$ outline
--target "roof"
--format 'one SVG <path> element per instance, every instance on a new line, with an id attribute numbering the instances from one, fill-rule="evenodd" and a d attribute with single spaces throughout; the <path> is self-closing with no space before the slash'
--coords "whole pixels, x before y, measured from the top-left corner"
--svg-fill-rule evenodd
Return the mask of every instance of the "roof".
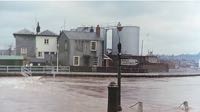
<path id="1" fill-rule="evenodd" d="M 0 58 L 0 60 L 23 60 L 25 58 L 23 56 L 19 56 L 11 55 L 1 55 Z"/>
<path id="2" fill-rule="evenodd" d="M 58 35 L 51 31 L 47 30 L 44 31 L 39 33 L 38 35 L 47 36 L 58 36 Z"/>
<path id="3" fill-rule="evenodd" d="M 103 40 L 103 39 L 97 36 L 95 32 L 86 32 L 72 31 L 63 31 L 66 36 L 70 39 L 81 40 Z"/>
<path id="4" fill-rule="evenodd" d="M 34 35 L 34 33 L 29 30 L 24 28 L 24 29 L 21 30 L 13 34 L 21 34 L 30 35 Z"/>

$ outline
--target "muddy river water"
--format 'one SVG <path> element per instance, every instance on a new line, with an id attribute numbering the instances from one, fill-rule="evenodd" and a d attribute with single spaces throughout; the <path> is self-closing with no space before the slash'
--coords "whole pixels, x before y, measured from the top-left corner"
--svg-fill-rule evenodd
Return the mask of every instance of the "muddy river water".
<path id="1" fill-rule="evenodd" d="M 112 81 L 116 81 L 116 78 L 100 78 L 76 77 L 72 78 L 66 77 L 58 77 L 54 78 L 50 77 L 34 77 L 30 78 L 20 77 L 0 77 L 0 112 L 107 112 L 107 96 L 108 92 L 107 88 L 108 84 Z M 122 106 L 123 112 L 136 112 L 137 107 L 129 107 L 139 101 L 143 102 L 144 112 L 183 112 L 182 108 L 178 108 L 179 105 L 185 101 L 188 101 L 190 108 L 190 112 L 200 112 L 200 77 L 182 77 L 178 78 L 122 78 Z"/>

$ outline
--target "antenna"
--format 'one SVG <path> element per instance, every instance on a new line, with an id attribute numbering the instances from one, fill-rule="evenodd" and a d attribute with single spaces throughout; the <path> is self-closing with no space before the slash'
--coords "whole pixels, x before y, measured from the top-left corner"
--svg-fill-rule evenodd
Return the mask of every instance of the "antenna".
<path id="1" fill-rule="evenodd" d="M 37 24 L 37 17 L 35 15 L 35 24 Z"/>
<path id="2" fill-rule="evenodd" d="M 66 20 L 64 18 L 64 31 L 66 27 Z"/>
<path id="3" fill-rule="evenodd" d="M 34 18 L 35 24 L 33 25 L 34 29 L 33 31 L 35 31 L 36 27 L 37 28 L 36 24 L 37 26 L 37 17 L 35 16 Z"/>

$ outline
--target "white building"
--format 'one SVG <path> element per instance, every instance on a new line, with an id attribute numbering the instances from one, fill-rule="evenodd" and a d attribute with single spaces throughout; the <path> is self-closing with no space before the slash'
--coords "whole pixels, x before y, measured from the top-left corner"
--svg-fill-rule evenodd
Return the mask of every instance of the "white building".
<path id="1" fill-rule="evenodd" d="M 57 53 L 57 37 L 59 36 L 54 33 L 48 30 L 46 30 L 42 32 L 37 35 L 36 36 L 36 58 L 39 58 L 44 59 L 45 57 L 45 55 L 53 55 Z"/>
<path id="2" fill-rule="evenodd" d="M 38 22 L 38 25 L 36 29 L 36 33 L 30 31 L 26 29 L 21 30 L 13 34 L 15 38 L 16 42 L 16 55 L 22 55 L 26 58 L 27 62 L 25 63 L 32 63 L 35 65 L 51 65 L 56 63 L 57 45 L 57 41 L 58 35 L 48 30 L 47 30 L 40 32 L 40 27 Z"/>

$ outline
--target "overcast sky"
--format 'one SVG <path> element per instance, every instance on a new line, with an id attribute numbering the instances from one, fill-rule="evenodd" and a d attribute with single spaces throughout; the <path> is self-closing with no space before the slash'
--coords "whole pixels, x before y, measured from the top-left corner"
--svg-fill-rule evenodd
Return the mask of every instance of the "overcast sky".
<path id="1" fill-rule="evenodd" d="M 89 25 L 95 26 L 98 24 L 105 26 L 108 25 L 116 25 L 119 20 L 122 25 L 131 25 L 140 27 L 140 41 L 144 39 L 144 51 L 146 55 L 148 49 L 153 50 L 154 54 L 177 54 L 196 53 L 200 52 L 200 2 L 191 1 L 189 2 L 5 2 L 1 1 L 0 4 L 0 45 L 0 49 L 8 48 L 9 45 L 15 45 L 15 40 L 12 34 L 24 28 L 26 28 L 33 31 L 36 26 L 36 21 L 40 21 L 41 31 L 48 29 L 56 33 L 63 29 L 64 21 L 65 20 L 67 30 L 78 27 L 78 26 Z"/>

